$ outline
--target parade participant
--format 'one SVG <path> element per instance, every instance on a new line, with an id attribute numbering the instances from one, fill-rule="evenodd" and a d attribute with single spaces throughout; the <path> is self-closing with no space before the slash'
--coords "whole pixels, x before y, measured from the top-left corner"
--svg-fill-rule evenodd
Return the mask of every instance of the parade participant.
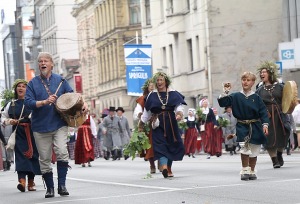
<path id="1" fill-rule="evenodd" d="M 152 128 L 152 141 L 154 153 L 154 160 L 158 159 L 162 169 L 162 173 L 165 178 L 174 176 L 171 169 L 173 161 L 178 161 L 183 159 L 184 153 L 184 148 L 182 140 L 180 135 L 177 121 L 175 116 L 175 112 L 181 112 L 183 115 L 183 105 L 187 105 L 184 100 L 184 96 L 178 92 L 170 88 L 171 81 L 169 76 L 162 72 L 157 72 L 153 77 L 153 81 L 155 84 L 156 89 L 151 92 L 146 99 L 144 111 L 139 122 L 139 130 L 143 129 L 144 124 L 150 120 Z"/>
<path id="2" fill-rule="evenodd" d="M 2 146 L 2 151 L 3 169 L 5 171 L 9 171 L 11 166 L 14 162 L 14 151 L 12 150 L 7 151 L 5 147 L 6 146 Z M 3 123 L 1 123 L 1 130 L 3 134 L 4 138 L 6 142 L 5 142 L 6 144 L 12 132 L 12 126 L 10 125 L 7 126 Z M 4 107 L 0 110 L 3 112 L 5 107 L 9 104 L 8 103 L 4 105 Z"/>
<path id="3" fill-rule="evenodd" d="M 188 111 L 188 116 L 185 118 L 188 129 L 186 131 L 185 129 L 184 139 L 185 155 L 191 156 L 194 158 L 195 158 L 195 154 L 196 148 L 197 138 L 199 131 L 199 127 L 195 117 L 196 111 L 194 108 L 189 108 Z"/>
<path id="4" fill-rule="evenodd" d="M 75 164 L 81 164 L 83 168 L 84 166 L 85 168 L 85 163 L 88 163 L 88 166 L 91 167 L 91 161 L 94 161 L 94 150 L 93 139 L 97 134 L 96 127 L 95 123 L 93 119 L 90 115 L 87 115 L 85 122 L 80 126 L 79 127 L 77 132 L 77 136 L 75 148 Z"/>
<path id="5" fill-rule="evenodd" d="M 136 101 L 137 102 L 136 106 L 134 110 L 133 118 L 136 123 L 139 121 L 144 109 L 145 101 L 146 98 L 151 91 L 153 91 L 154 87 L 154 84 L 151 78 L 147 80 L 146 80 L 143 86 L 142 85 L 143 95 L 139 97 Z M 141 156 L 144 156 L 145 159 L 149 161 L 150 165 L 150 173 L 152 174 L 156 173 L 156 168 L 154 160 L 153 146 L 152 141 L 152 128 L 150 128 L 150 130 L 148 134 L 149 142 L 151 146 L 150 148 L 146 150 L 146 154 Z"/>
<path id="6" fill-rule="evenodd" d="M 7 105 L 2 113 L 1 121 L 6 125 L 12 125 L 14 131 L 16 128 L 16 140 L 14 149 L 15 155 L 15 163 L 16 167 L 15 170 L 17 171 L 19 183 L 16 188 L 22 192 L 25 192 L 26 186 L 26 175 L 28 178 L 28 182 L 27 187 L 28 191 L 37 191 L 34 187 L 34 181 L 35 175 L 41 175 L 41 173 L 38 159 L 39 157 L 35 142 L 31 128 L 31 123 L 30 118 L 31 111 L 28 106 L 24 105 L 24 99 L 26 91 L 27 81 L 22 79 L 18 79 L 13 83 L 14 95 L 15 100 L 7 104 Z"/>
<path id="7" fill-rule="evenodd" d="M 296 131 L 297 136 L 296 140 L 298 140 L 293 142 L 296 144 L 298 144 L 299 149 L 300 147 L 300 105 L 299 101 L 300 99 L 298 99 L 297 102 L 297 104 L 293 112 L 292 111 L 292 116 L 294 120 L 295 127 L 294 131 Z M 293 148 L 297 148 L 296 146 Z"/>
<path id="8" fill-rule="evenodd" d="M 57 160 L 58 188 L 58 193 L 62 196 L 69 195 L 66 186 L 66 177 L 69 165 L 68 164 L 68 155 L 67 144 L 68 130 L 67 123 L 62 118 L 56 109 L 54 105 L 58 97 L 65 93 L 73 91 L 68 82 L 59 75 L 52 72 L 54 65 L 53 59 L 50 53 L 42 52 L 38 56 L 38 66 L 40 71 L 40 75 L 34 77 L 28 84 L 25 97 L 25 105 L 32 109 L 32 129 L 39 154 L 39 160 L 42 173 L 47 189 L 45 196 L 45 198 L 54 197 L 54 187 L 53 174 L 51 165 L 52 149 L 52 144 Z M 83 110 L 84 114 L 87 110 L 87 105 L 83 104 Z"/>
<path id="9" fill-rule="evenodd" d="M 256 77 L 253 73 L 249 72 L 244 72 L 241 77 L 242 90 L 241 92 L 237 92 L 227 95 L 231 87 L 229 83 L 224 84 L 225 94 L 218 99 L 218 104 L 222 107 L 230 106 L 233 107 L 232 112 L 234 117 L 237 118 L 236 132 L 237 134 L 237 140 L 240 144 L 242 146 L 241 153 L 242 170 L 240 174 L 241 174 L 241 180 L 256 180 L 257 178 L 255 171 L 255 168 L 261 145 L 266 142 L 266 135 L 268 135 L 268 125 L 269 121 L 267 112 L 266 107 L 263 102 L 261 98 L 251 90 L 251 89 L 255 82 Z"/>
<path id="10" fill-rule="evenodd" d="M 69 154 L 69 158 L 70 160 L 74 160 L 75 158 L 75 152 L 76 136 L 77 134 L 74 127 L 69 127 L 69 139 L 67 143 L 68 152 Z"/>
<path id="11" fill-rule="evenodd" d="M 97 137 L 100 144 L 99 147 L 100 145 L 100 153 L 101 157 L 102 157 L 106 158 L 105 154 L 107 150 L 106 147 L 103 146 L 104 135 L 103 134 L 104 128 L 103 123 L 103 119 L 108 115 L 104 113 L 102 113 L 99 125 L 98 126 Z"/>
<path id="12" fill-rule="evenodd" d="M 103 144 L 107 149 L 105 156 L 105 158 L 107 161 L 110 157 L 111 151 L 112 153 L 113 161 L 121 157 L 121 151 L 122 143 L 120 135 L 118 121 L 119 121 L 118 117 L 115 116 L 115 107 L 110 107 L 109 110 L 109 115 L 104 118 L 103 123 L 103 133 L 104 137 Z"/>
<path id="13" fill-rule="evenodd" d="M 219 123 L 219 118 L 220 118 L 218 114 L 218 112 L 216 108 L 212 108 L 216 119 L 217 124 L 217 128 L 214 128 L 214 141 L 213 141 L 215 148 L 213 148 L 211 149 L 215 152 L 211 153 L 214 154 L 218 157 L 220 157 L 222 154 L 222 145 L 224 141 L 223 135 L 223 131 L 221 125 Z"/>
<path id="14" fill-rule="evenodd" d="M 119 126 L 119 130 L 121 138 L 122 144 L 122 148 L 127 144 L 129 143 L 131 135 L 131 131 L 129 127 L 129 124 L 127 118 L 122 114 L 126 111 L 122 108 L 124 107 L 118 107 L 116 110 L 118 118 L 119 118 L 118 124 Z M 124 158 L 126 160 L 130 157 L 125 155 Z M 120 158 L 121 154 L 120 156 L 119 154 L 119 160 Z"/>
<path id="15" fill-rule="evenodd" d="M 97 134 L 92 138 L 93 140 L 94 158 L 99 158 L 101 156 L 100 141 L 101 140 L 98 140 Z M 95 123 L 96 131 L 97 133 L 97 129 L 100 122 L 100 120 L 96 119 L 96 114 L 91 114 L 91 116 Z"/>
<path id="16" fill-rule="evenodd" d="M 207 98 L 203 98 L 199 103 L 200 108 L 202 109 L 202 113 L 205 115 L 205 119 L 199 118 L 199 121 L 201 125 L 204 125 L 205 129 L 205 130 L 200 132 L 203 143 L 204 151 L 207 155 L 207 159 L 210 159 L 210 157 L 216 155 L 216 152 L 215 130 L 217 127 L 217 123 L 214 112 L 213 111 L 210 107 L 209 109 L 209 103 Z M 217 155 L 217 156 L 221 156 L 219 155 Z"/>
<path id="17" fill-rule="evenodd" d="M 232 110 L 231 106 L 227 106 L 226 108 L 225 106 L 225 113 L 221 116 L 229 121 L 229 122 L 228 126 L 222 128 L 224 137 L 225 137 L 225 150 L 230 152 L 230 155 L 236 154 L 237 141 L 236 132 L 236 125 L 237 121 L 235 117 L 232 114 Z M 232 135 L 232 138 L 228 137 L 228 136 Z"/>
<path id="18" fill-rule="evenodd" d="M 275 63 L 266 61 L 261 64 L 258 68 L 258 71 L 262 82 L 259 85 L 256 91 L 257 94 L 261 97 L 267 108 L 270 119 L 269 134 L 267 138 L 267 142 L 265 148 L 268 152 L 273 164 L 273 168 L 279 168 L 284 165 L 284 161 L 282 155 L 284 148 L 286 147 L 290 132 L 284 128 L 283 117 L 281 116 L 282 110 L 282 106 L 283 84 L 278 82 L 277 75 L 277 67 Z"/>
<path id="19" fill-rule="evenodd" d="M 6 146 L 6 142 L 3 134 L 0 128 L 0 140 L 1 138 L 0 147 L 0 170 L 4 170 L 3 165 L 4 167 L 3 163 L 2 152 L 2 146 Z"/>

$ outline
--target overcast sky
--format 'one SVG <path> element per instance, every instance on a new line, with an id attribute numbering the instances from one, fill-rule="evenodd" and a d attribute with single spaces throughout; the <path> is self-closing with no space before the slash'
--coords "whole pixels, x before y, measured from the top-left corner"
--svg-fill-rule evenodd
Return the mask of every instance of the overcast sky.
<path id="1" fill-rule="evenodd" d="M 3 8 L 4 9 L 5 19 L 5 23 L 11 24 L 14 23 L 14 13 L 16 6 L 16 1 L 14 0 L 0 0 L 0 12 Z M 4 37 L 0 36 L 1 37 L 0 46 L 1 47 L 0 52 L 0 79 L 4 79 L 4 68 L 3 59 L 3 55 L 2 50 L 3 52 L 2 43 L 3 38 Z M 0 30 L 2 29 L 2 25 L 0 20 Z"/>

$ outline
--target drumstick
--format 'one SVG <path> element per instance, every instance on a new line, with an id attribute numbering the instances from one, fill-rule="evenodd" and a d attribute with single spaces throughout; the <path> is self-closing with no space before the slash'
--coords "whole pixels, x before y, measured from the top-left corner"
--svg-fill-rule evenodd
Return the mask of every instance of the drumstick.
<path id="1" fill-rule="evenodd" d="M 61 81 L 59 85 L 56 90 L 55 94 L 54 94 L 55 96 L 58 92 L 61 86 L 65 79 L 61 79 Z M 52 104 L 53 103 L 48 104 L 51 106 Z"/>

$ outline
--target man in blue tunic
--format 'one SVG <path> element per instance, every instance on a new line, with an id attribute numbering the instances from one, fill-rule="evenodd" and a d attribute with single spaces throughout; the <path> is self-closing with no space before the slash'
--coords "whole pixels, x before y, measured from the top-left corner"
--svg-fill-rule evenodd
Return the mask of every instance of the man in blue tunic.
<path id="1" fill-rule="evenodd" d="M 232 112 L 234 117 L 237 118 L 236 132 L 237 136 L 237 140 L 242 147 L 241 152 L 242 169 L 241 174 L 241 180 L 256 180 L 257 178 L 255 173 L 255 169 L 257 158 L 260 152 L 261 143 L 263 145 L 266 141 L 266 135 L 268 135 L 268 127 L 269 121 L 267 112 L 266 107 L 263 102 L 261 98 L 251 90 L 251 89 L 255 82 L 256 77 L 253 73 L 249 72 L 244 72 L 241 78 L 242 91 L 233 93 L 229 95 L 228 94 L 231 87 L 230 83 L 224 84 L 224 94 L 219 97 L 218 102 L 221 107 L 232 106 Z"/>
<path id="2" fill-rule="evenodd" d="M 54 105 L 58 97 L 65 93 L 72 92 L 73 91 L 69 84 L 59 75 L 52 72 L 54 64 L 51 53 L 41 52 L 38 57 L 38 63 L 40 74 L 32 79 L 27 86 L 25 98 L 25 105 L 32 109 L 32 130 L 36 143 L 40 158 L 39 159 L 42 175 L 47 187 L 45 198 L 49 198 L 54 197 L 54 187 L 53 174 L 51 164 L 52 150 L 52 146 L 57 158 L 58 189 L 58 193 L 62 196 L 70 195 L 65 186 L 66 181 L 66 177 L 69 165 L 68 164 L 68 159 L 67 142 L 68 130 L 67 123 L 62 118 L 56 109 Z M 87 107 L 85 103 L 82 110 L 87 113 Z"/>

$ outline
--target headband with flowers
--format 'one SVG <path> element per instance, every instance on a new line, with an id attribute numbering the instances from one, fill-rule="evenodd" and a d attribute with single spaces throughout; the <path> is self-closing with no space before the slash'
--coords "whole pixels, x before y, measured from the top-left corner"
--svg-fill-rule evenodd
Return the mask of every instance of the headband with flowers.
<path id="1" fill-rule="evenodd" d="M 166 87 L 169 87 L 171 83 L 171 80 L 169 76 L 167 76 L 167 74 L 163 72 L 157 72 L 153 77 L 153 81 L 156 85 L 157 79 L 159 76 L 165 77 L 164 78 L 166 82 Z"/>
<path id="2" fill-rule="evenodd" d="M 153 83 L 152 78 L 150 78 L 146 80 L 141 89 L 144 91 L 148 90 L 149 84 L 152 83 Z"/>
<path id="3" fill-rule="evenodd" d="M 272 81 L 273 82 L 277 81 L 278 76 L 277 75 L 278 71 L 278 67 L 274 62 L 268 61 L 264 61 L 258 66 L 257 70 L 259 75 L 260 73 L 263 69 L 266 69 L 269 74 Z"/>
<path id="4" fill-rule="evenodd" d="M 28 82 L 26 80 L 22 79 L 16 79 L 13 85 L 13 89 L 15 89 L 19 83 L 23 83 L 23 84 L 27 85 Z"/>

